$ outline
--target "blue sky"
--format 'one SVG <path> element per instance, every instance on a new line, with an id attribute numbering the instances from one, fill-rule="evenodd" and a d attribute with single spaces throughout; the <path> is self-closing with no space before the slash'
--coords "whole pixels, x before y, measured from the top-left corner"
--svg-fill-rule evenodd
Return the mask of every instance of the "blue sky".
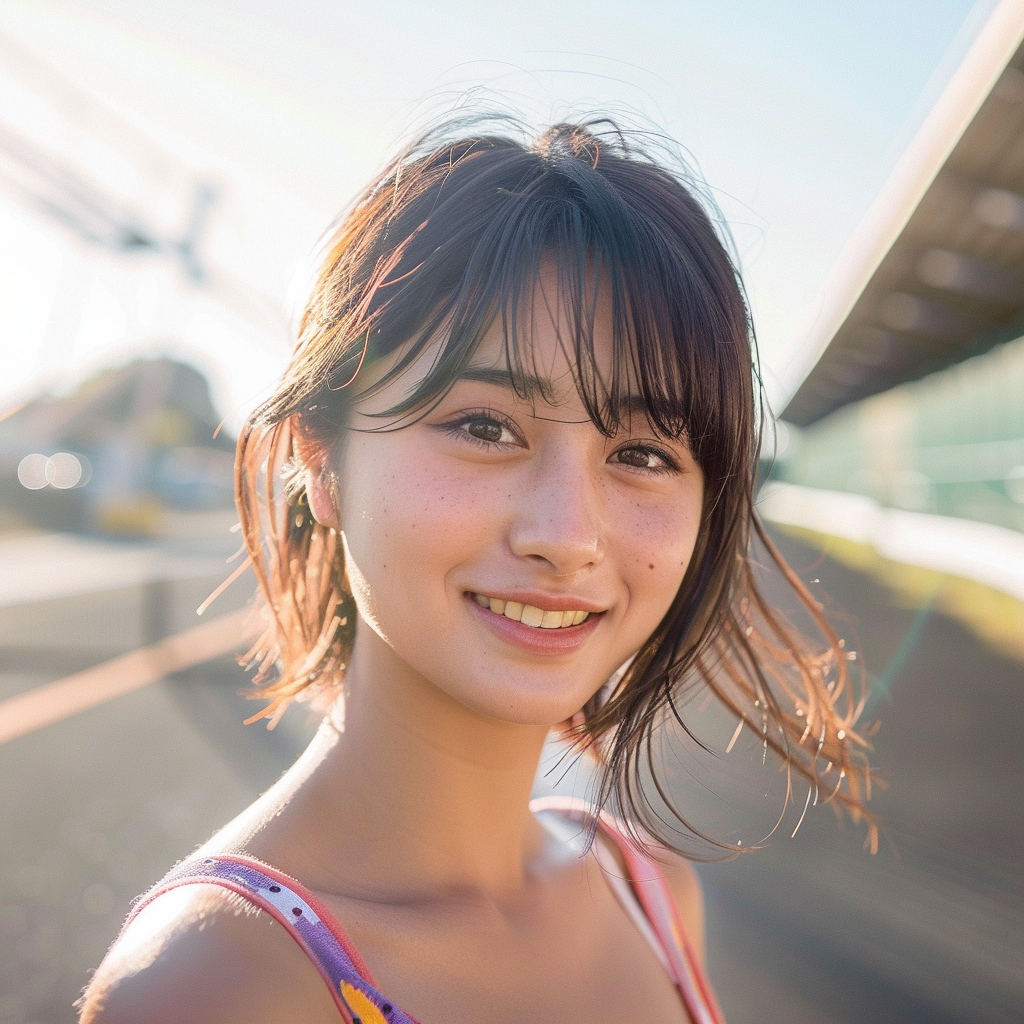
<path id="1" fill-rule="evenodd" d="M 713 0 L 480 3 L 294 0 L 290 3 L 96 0 L 89 3 L 7 0 L 0 10 L 0 28 L 158 142 L 180 168 L 217 180 L 221 194 L 208 257 L 277 304 L 294 304 L 315 238 L 412 126 L 472 89 L 483 89 L 541 123 L 566 112 L 601 109 L 639 112 L 691 151 L 732 226 L 752 297 L 766 363 L 792 343 L 831 266 L 995 0 L 864 0 L 847 4 L 784 0 Z M 0 249 L 0 355 L 10 367 L 8 393 L 40 380 L 66 380 L 106 360 L 163 347 L 180 351 L 212 373 L 224 411 L 237 417 L 280 367 L 287 344 L 258 338 L 252 315 L 242 326 L 167 270 L 123 266 L 74 245 L 0 195 L 0 220 L 8 230 Z M 73 287 L 29 287 L 39 275 L 51 280 L 56 268 Z M 55 336 L 70 332 L 57 367 L 47 354 Z M 64 305 L 41 327 L 47 302 Z"/>

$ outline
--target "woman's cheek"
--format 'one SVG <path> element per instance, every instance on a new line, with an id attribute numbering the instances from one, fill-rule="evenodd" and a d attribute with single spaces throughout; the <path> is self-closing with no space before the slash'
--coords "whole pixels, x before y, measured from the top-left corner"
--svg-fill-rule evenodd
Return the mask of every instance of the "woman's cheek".
<path id="1" fill-rule="evenodd" d="M 619 528 L 619 536 L 628 542 L 630 548 L 623 552 L 622 564 L 629 574 L 628 584 L 631 595 L 653 620 L 652 630 L 668 610 L 677 593 L 687 570 L 697 539 L 702 495 L 686 494 L 686 500 L 661 501 L 641 504 L 638 515 L 633 516 Z"/>
<path id="2" fill-rule="evenodd" d="M 401 534 L 403 547 L 423 550 L 424 557 L 433 562 L 441 560 L 453 566 L 472 553 L 476 545 L 494 532 L 499 518 L 496 506 L 499 489 L 477 466 L 461 467 L 427 452 L 420 458 L 410 458 L 387 487 L 388 503 L 393 509 L 390 519 L 393 531 Z"/>
<path id="3" fill-rule="evenodd" d="M 401 602 L 444 601 L 444 583 L 449 572 L 486 546 L 500 517 L 495 507 L 500 491 L 474 466 L 462 471 L 424 447 L 395 445 L 390 452 L 373 452 L 373 458 L 348 462 L 355 484 L 347 510 L 353 522 L 347 532 L 353 555 L 376 579 L 374 589 L 402 586 L 402 595 L 393 595 Z"/>

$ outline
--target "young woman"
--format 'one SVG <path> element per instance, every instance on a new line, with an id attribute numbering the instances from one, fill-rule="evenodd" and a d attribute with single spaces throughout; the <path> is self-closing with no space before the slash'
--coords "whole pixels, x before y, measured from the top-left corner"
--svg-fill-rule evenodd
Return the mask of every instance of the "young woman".
<path id="1" fill-rule="evenodd" d="M 272 789 L 172 872 L 137 905 L 83 999 L 83 1022 L 409 1022 L 433 1024 L 721 1021 L 704 972 L 701 892 L 691 867 L 672 849 L 687 832 L 649 757 L 652 739 L 693 694 L 709 690 L 823 800 L 831 796 L 858 814 L 866 776 L 842 647 L 795 576 L 781 567 L 822 631 L 817 649 L 800 640 L 758 595 L 749 557 L 753 535 L 782 566 L 756 522 L 752 499 L 758 452 L 758 395 L 747 312 L 733 265 L 693 187 L 606 121 L 556 125 L 531 145 L 503 133 L 432 133 L 397 159 L 354 204 L 332 239 L 302 321 L 296 353 L 276 393 L 251 418 L 238 442 L 237 495 L 244 535 L 265 598 L 268 630 L 252 653 L 272 724 L 293 699 L 317 701 L 326 717 L 310 748 Z M 591 807 L 529 801 L 542 746 L 553 728 L 594 761 L 598 782 Z"/>

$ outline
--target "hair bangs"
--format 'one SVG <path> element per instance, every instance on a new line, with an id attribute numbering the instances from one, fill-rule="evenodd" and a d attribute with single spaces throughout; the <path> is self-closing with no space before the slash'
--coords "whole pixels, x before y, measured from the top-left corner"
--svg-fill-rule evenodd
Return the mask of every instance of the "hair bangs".
<path id="1" fill-rule="evenodd" d="M 608 437 L 630 427 L 630 417 L 640 414 L 660 437 L 688 440 L 699 459 L 704 439 L 718 435 L 720 405 L 716 374 L 708 372 L 708 359 L 734 328 L 716 309 L 711 289 L 686 289 L 693 262 L 667 229 L 631 203 L 594 168 L 573 160 L 553 161 L 550 157 L 535 168 L 539 172 L 517 188 L 492 191 L 482 225 L 479 211 L 473 219 L 473 237 L 464 239 L 452 232 L 442 188 L 432 216 L 417 226 L 401 247 L 401 256 L 378 286 L 381 299 L 367 341 L 367 362 L 398 352 L 392 367 L 362 394 L 377 392 L 399 379 L 435 345 L 429 368 L 404 398 L 376 416 L 402 425 L 426 413 L 442 399 L 471 362 L 484 334 L 501 319 L 505 367 L 520 397 L 529 400 L 546 381 L 533 344 L 538 313 L 566 326 L 557 337 L 590 420 Z M 610 359 L 600 360 L 595 352 L 594 323 L 602 300 L 611 306 L 612 344 Z M 408 308 L 432 310 L 411 332 L 406 323 Z M 435 239 L 432 221 L 445 224 L 445 240 Z"/>

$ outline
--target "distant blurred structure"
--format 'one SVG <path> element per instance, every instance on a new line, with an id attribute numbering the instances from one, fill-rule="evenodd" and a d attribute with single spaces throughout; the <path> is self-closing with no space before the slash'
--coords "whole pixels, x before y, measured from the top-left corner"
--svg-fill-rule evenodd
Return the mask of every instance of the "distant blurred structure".
<path id="1" fill-rule="evenodd" d="M 8 34 L 0 30 L 0 206 L 28 212 L 50 242 L 40 248 L 49 254 L 23 296 L 16 295 L 14 315 L 5 320 L 5 340 L 12 355 L 1 391 L 24 397 L 61 374 L 60 387 L 73 383 L 83 348 L 118 359 L 119 351 L 186 352 L 186 359 L 202 361 L 204 352 L 229 343 L 278 358 L 290 342 L 290 328 L 279 301 L 230 264 L 232 221 L 230 198 L 211 172 L 193 166 L 179 149 L 159 143 Z M 202 363 L 213 373 L 217 360 L 211 358 Z M 83 364 L 94 367 L 101 361 L 95 356 Z"/>
<path id="2" fill-rule="evenodd" d="M 0 186 L 24 204 L 61 225 L 83 241 L 120 253 L 150 252 L 175 258 L 190 279 L 201 284 L 208 276 L 199 256 L 199 243 L 216 196 L 215 188 L 181 161 L 90 97 L 6 34 L 0 32 L 0 97 Z"/>
<path id="3" fill-rule="evenodd" d="M 840 409 L 802 432 L 790 431 L 790 446 L 782 455 L 778 473 L 782 479 L 805 485 L 868 496 L 886 507 L 979 521 L 1024 533 L 1024 337 L 998 346 L 987 353 Z"/>
<path id="4" fill-rule="evenodd" d="M 167 359 L 139 360 L 90 378 L 68 397 L 39 396 L 0 422 L 0 505 L 9 521 L 53 529 L 136 536 L 164 536 L 176 529 L 200 530 L 203 515 L 233 510 L 233 438 L 217 432 L 218 420 L 205 378 L 193 367 Z"/>
<path id="5" fill-rule="evenodd" d="M 801 427 L 810 426 L 841 407 L 985 351 L 1024 333 L 1024 50 L 1018 48 L 965 127 L 953 125 L 961 133 L 946 156 L 936 144 L 941 160 L 931 169 L 926 189 L 909 211 L 883 197 L 883 211 L 896 226 L 897 234 L 863 282 L 852 276 L 844 283 L 855 292 L 837 325 L 819 324 L 828 334 L 822 354 L 784 409 L 784 419 Z"/>
<path id="6" fill-rule="evenodd" d="M 806 335 L 804 358 L 816 359 L 794 388 L 782 414 L 771 484 L 761 496 L 764 516 L 851 565 L 873 572 L 915 605 L 938 605 L 963 620 L 1002 651 L 1024 659 L 1024 47 L 1024 17 L 1018 4 L 1001 4 L 910 148 L 849 249 Z"/>

